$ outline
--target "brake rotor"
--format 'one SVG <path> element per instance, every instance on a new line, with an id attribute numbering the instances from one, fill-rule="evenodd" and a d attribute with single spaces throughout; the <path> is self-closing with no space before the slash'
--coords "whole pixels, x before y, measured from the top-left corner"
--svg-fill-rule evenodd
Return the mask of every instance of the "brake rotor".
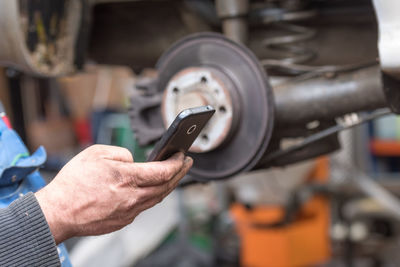
<path id="1" fill-rule="evenodd" d="M 177 42 L 158 60 L 157 67 L 159 76 L 157 89 L 163 94 L 161 110 L 165 128 L 169 126 L 175 116 L 184 108 L 210 104 L 218 111 L 195 142 L 189 155 L 194 158 L 194 165 L 189 174 L 199 180 L 215 180 L 229 177 L 243 171 L 252 169 L 264 153 L 269 143 L 273 127 L 274 106 L 272 90 L 270 86 L 265 72 L 252 52 L 247 48 L 230 40 L 219 34 L 211 33 L 202 33 L 189 36 Z"/>

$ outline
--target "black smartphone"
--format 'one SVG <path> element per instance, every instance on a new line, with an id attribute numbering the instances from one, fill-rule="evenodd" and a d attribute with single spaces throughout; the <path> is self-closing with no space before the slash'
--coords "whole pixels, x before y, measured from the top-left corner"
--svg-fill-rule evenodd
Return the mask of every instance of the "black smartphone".
<path id="1" fill-rule="evenodd" d="M 177 152 L 181 152 L 186 153 L 209 120 L 215 112 L 214 108 L 208 105 L 209 106 L 204 106 L 186 109 L 180 112 L 168 129 L 163 135 L 161 139 L 156 144 L 147 161 L 161 161 L 168 158 Z"/>

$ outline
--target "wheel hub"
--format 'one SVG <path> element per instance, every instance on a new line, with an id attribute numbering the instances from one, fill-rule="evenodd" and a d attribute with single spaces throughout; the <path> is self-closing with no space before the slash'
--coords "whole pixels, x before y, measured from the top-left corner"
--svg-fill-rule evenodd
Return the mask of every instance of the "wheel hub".
<path id="1" fill-rule="evenodd" d="M 216 112 L 194 143 L 189 151 L 199 153 L 208 152 L 220 146 L 224 141 L 230 132 L 232 124 L 234 109 L 232 102 L 231 94 L 228 88 L 233 88 L 234 86 L 224 74 L 213 68 L 199 68 L 191 67 L 183 70 L 174 75 L 168 84 L 163 97 L 161 108 L 164 124 L 166 128 L 171 124 L 178 113 L 184 109 L 197 106 L 210 105 L 216 109 Z M 240 108 L 236 105 L 236 109 Z M 226 85 L 228 82 L 229 86 Z"/>

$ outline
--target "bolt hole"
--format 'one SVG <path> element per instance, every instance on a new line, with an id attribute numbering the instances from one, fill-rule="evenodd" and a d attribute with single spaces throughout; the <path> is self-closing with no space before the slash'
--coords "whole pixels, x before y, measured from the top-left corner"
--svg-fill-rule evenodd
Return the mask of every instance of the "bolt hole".
<path id="1" fill-rule="evenodd" d="M 225 113 L 226 111 L 226 110 L 225 106 L 221 106 L 220 105 L 219 110 L 221 113 Z"/>
<path id="2" fill-rule="evenodd" d="M 209 140 L 208 135 L 204 134 L 201 136 L 202 141 L 204 142 L 208 142 Z"/>
<path id="3" fill-rule="evenodd" d="M 173 88 L 173 93 L 177 94 L 178 92 L 179 94 L 179 89 L 176 87 Z"/>
<path id="4" fill-rule="evenodd" d="M 201 82 L 203 83 L 207 83 L 207 78 L 204 76 L 201 77 Z"/>

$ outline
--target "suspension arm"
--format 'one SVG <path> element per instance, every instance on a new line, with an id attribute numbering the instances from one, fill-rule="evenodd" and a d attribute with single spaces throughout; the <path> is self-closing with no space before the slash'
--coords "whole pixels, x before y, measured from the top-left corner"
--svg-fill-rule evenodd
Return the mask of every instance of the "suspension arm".
<path id="1" fill-rule="evenodd" d="M 316 120 L 327 120 L 353 112 L 366 111 L 386 107 L 387 103 L 383 89 L 380 70 L 378 66 L 373 66 L 355 71 L 339 74 L 333 74 L 333 77 L 328 77 L 324 75 L 320 77 L 302 81 L 286 82 L 280 85 L 274 87 L 276 112 L 276 121 L 277 125 L 293 125 L 304 124 Z"/>

